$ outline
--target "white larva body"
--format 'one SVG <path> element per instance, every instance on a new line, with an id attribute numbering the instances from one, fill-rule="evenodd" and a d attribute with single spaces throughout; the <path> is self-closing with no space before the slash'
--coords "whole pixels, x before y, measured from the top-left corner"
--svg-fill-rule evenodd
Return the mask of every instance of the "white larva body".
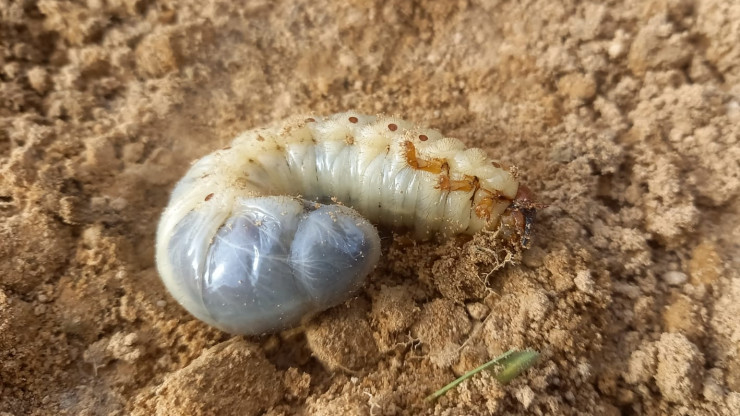
<path id="1" fill-rule="evenodd" d="M 227 147 L 197 161 L 175 188 L 157 231 L 157 264 L 164 283 L 178 301 L 196 317 L 229 332 L 253 334 L 294 326 L 300 318 L 343 302 L 357 288 L 376 263 L 380 252 L 378 234 L 369 223 L 413 230 L 416 236 L 470 234 L 499 225 L 503 213 L 511 211 L 520 185 L 513 175 L 488 158 L 481 149 L 466 149 L 458 139 L 445 138 L 436 130 L 419 128 L 401 119 L 345 113 L 325 117 L 296 118 L 242 133 Z M 333 201 L 345 207 L 318 208 Z M 302 279 L 320 287 L 303 288 Z M 225 260 L 238 263 L 224 265 Z"/>

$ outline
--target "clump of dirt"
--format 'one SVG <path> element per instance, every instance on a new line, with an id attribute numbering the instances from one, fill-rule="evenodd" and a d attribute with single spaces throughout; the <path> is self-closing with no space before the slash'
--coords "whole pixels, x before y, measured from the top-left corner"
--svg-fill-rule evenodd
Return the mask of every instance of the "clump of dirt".
<path id="1" fill-rule="evenodd" d="M 285 386 L 282 379 L 273 365 L 269 363 L 261 353 L 258 346 L 237 338 L 233 338 L 205 351 L 187 366 L 166 376 L 160 386 L 149 395 L 140 396 L 137 400 L 132 414 L 149 415 L 188 414 L 199 415 L 231 413 L 236 414 L 257 414 L 273 407 L 283 398 Z"/>
<path id="2" fill-rule="evenodd" d="M 0 414 L 524 414 L 740 414 L 740 163 L 740 5 L 722 0 L 656 0 L 607 5 L 602 2 L 401 2 L 200 2 L 0 0 L 0 257 Z M 531 249 L 509 259 L 484 234 L 469 240 L 415 242 L 400 234 L 386 239 L 385 258 L 356 298 L 316 317 L 301 329 L 260 337 L 232 337 L 192 319 L 165 291 L 154 268 L 154 233 L 172 187 L 193 160 L 227 144 L 238 132 L 296 114 L 327 114 L 352 109 L 393 114 L 442 131 L 517 167 L 521 178 L 548 207 L 539 211 Z M 543 355 L 536 366 L 504 387 L 487 373 L 473 378 L 433 403 L 424 397 L 466 371 L 512 348 L 534 348 Z"/>

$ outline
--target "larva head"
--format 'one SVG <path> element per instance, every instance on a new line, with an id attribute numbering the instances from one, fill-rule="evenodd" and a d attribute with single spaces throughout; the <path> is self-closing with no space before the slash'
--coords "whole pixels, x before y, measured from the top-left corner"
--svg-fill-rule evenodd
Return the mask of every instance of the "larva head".
<path id="1" fill-rule="evenodd" d="M 226 221 L 212 218 L 207 203 L 184 216 L 167 242 L 167 254 L 165 259 L 158 258 L 161 273 L 164 283 L 180 303 L 196 317 L 227 332 L 242 334 L 256 334 L 283 329 L 298 324 L 302 318 L 343 302 L 359 287 L 378 261 L 380 253 L 380 240 L 376 229 L 353 210 L 340 206 L 325 206 L 288 197 L 236 198 Z"/>
<path id="2" fill-rule="evenodd" d="M 517 236 L 520 240 L 521 247 L 527 248 L 531 241 L 532 226 L 536 217 L 536 210 L 539 205 L 535 202 L 535 198 L 534 194 L 526 185 L 520 184 L 515 198 L 502 216 L 501 223 L 501 228 L 505 234 L 504 237 L 512 237 Z"/>

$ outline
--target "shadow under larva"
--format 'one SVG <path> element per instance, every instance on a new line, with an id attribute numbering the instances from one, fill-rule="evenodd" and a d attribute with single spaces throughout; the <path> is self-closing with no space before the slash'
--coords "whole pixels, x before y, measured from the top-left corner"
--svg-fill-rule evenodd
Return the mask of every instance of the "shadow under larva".
<path id="1" fill-rule="evenodd" d="M 419 240 L 435 235 L 473 234 L 483 230 L 498 230 L 503 238 L 527 247 L 536 208 L 530 191 L 518 182 L 513 173 L 491 159 L 480 149 L 466 147 L 458 140 L 396 118 L 342 112 L 328 117 L 293 118 L 242 133 L 227 147 L 199 159 L 175 187 L 157 230 L 156 255 L 159 272 L 165 285 L 179 303 L 199 319 L 230 333 L 259 334 L 291 327 L 305 317 L 341 303 L 358 289 L 380 258 L 380 239 L 374 225 L 410 229 Z"/>

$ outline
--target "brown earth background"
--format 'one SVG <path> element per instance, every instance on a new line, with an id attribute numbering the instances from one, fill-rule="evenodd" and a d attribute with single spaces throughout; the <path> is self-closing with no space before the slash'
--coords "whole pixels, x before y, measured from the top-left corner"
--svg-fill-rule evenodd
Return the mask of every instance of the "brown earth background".
<path id="1" fill-rule="evenodd" d="M 392 1 L 268 1 L 0 0 L 0 415 L 206 415 L 579 414 L 620 415 L 647 414 L 740 415 L 740 2 L 723 0 L 575 1 Z M 533 247 L 515 263 L 491 273 L 498 260 L 483 236 L 469 241 L 415 242 L 402 235 L 388 234 L 383 261 L 356 298 L 313 319 L 305 328 L 262 337 L 232 337 L 192 319 L 166 292 L 155 269 L 153 247 L 156 224 L 173 186 L 193 160 L 227 144 L 238 132 L 296 114 L 328 114 L 348 110 L 396 115 L 440 130 L 519 168 L 522 178 L 549 207 L 539 212 Z M 543 353 L 539 364 L 504 387 L 487 374 L 478 375 L 432 404 L 422 399 L 453 378 L 511 348 L 533 348 Z"/>

